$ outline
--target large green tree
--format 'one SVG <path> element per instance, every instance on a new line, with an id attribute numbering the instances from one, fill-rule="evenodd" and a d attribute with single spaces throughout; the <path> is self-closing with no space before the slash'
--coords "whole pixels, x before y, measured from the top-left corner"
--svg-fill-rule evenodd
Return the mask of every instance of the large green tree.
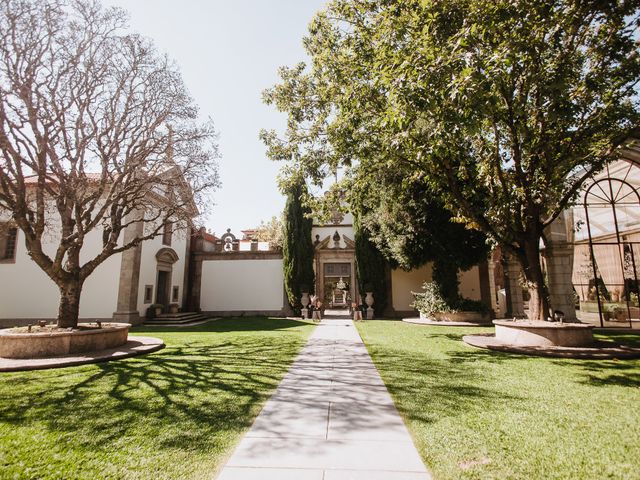
<path id="1" fill-rule="evenodd" d="M 368 170 L 359 174 L 369 176 L 369 182 L 358 182 L 352 191 L 352 203 L 360 208 L 360 228 L 367 232 L 367 237 L 392 265 L 407 270 L 418 268 L 429 262 L 433 262 L 433 279 L 449 305 L 454 308 L 460 303 L 458 272 L 469 268 L 487 258 L 488 246 L 485 235 L 462 224 L 453 221 L 452 216 L 439 199 L 440 195 L 421 177 L 405 177 L 402 171 L 388 172 L 384 176 Z M 370 189 L 364 185 L 376 185 Z"/>
<path id="2" fill-rule="evenodd" d="M 357 184 L 363 171 L 400 172 L 408 178 L 423 176 L 457 220 L 481 231 L 521 263 L 531 297 L 529 313 L 532 318 L 545 318 L 550 307 L 538 252 L 547 228 L 576 197 L 585 180 L 615 157 L 617 149 L 636 133 L 640 118 L 637 92 L 640 75 L 640 58 L 636 38 L 640 8 L 640 0 L 593 2 L 577 0 L 446 0 L 333 0 L 312 22 L 304 45 L 312 59 L 311 69 L 302 64 L 281 70 L 282 82 L 265 93 L 265 99 L 290 115 L 283 138 L 272 131 L 261 133 L 272 158 L 289 161 L 289 171 L 303 174 L 314 181 L 341 165 L 349 173 L 345 176 Z"/>
<path id="3" fill-rule="evenodd" d="M 284 214 L 283 235 L 283 264 L 285 289 L 289 303 L 296 313 L 300 313 L 301 305 L 300 299 L 302 291 L 313 292 L 314 280 L 313 261 L 314 249 L 311 237 L 312 221 L 310 209 L 303 204 L 303 199 L 307 194 L 306 184 L 302 180 L 288 184 L 285 190 L 287 197 Z"/>

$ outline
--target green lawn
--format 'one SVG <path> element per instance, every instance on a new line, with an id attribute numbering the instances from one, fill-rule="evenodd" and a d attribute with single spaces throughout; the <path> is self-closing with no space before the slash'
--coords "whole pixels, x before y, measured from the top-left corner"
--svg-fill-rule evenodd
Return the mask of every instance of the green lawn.
<path id="1" fill-rule="evenodd" d="M 87 366 L 32 372 L 0 373 L 0 479 L 169 479 L 212 478 L 278 383 L 313 328 L 309 323 L 282 319 L 242 318 L 220 320 L 197 327 L 187 328 L 136 329 L 134 333 L 162 338 L 167 346 L 164 350 L 142 357 Z"/>
<path id="2" fill-rule="evenodd" d="M 640 361 L 586 361 L 531 357 L 498 353 L 466 346 L 461 340 L 462 335 L 491 329 L 432 327 L 387 321 L 359 322 L 358 328 L 413 437 L 420 454 L 437 480 L 466 478 L 527 479 L 640 479 Z M 627 343 L 640 344 L 640 337 L 629 335 L 609 335 Z"/>

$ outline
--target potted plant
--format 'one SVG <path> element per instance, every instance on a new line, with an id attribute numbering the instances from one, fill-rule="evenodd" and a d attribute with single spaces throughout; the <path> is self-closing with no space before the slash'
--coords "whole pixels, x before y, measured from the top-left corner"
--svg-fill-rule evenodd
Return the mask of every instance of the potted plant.
<path id="1" fill-rule="evenodd" d="M 425 319 L 435 321 L 457 321 L 475 323 L 481 323 L 487 320 L 486 316 L 488 312 L 486 306 L 479 301 L 464 298 L 460 296 L 453 301 L 448 301 L 442 293 L 439 286 L 434 282 L 425 282 L 423 285 L 423 292 L 412 292 L 414 299 L 412 307 L 419 311 L 421 319 Z"/>
<path id="2" fill-rule="evenodd" d="M 159 316 L 161 314 L 164 307 L 162 304 L 155 303 L 150 305 L 148 310 L 150 318 L 154 318 Z"/>
<path id="3" fill-rule="evenodd" d="M 179 309 L 179 305 L 176 303 L 171 303 L 169 306 L 169 313 L 173 314 L 178 313 Z"/>

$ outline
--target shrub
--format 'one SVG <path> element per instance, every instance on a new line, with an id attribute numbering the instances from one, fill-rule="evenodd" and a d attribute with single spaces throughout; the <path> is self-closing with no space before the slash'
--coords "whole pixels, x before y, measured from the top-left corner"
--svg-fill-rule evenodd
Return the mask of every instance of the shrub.
<path id="1" fill-rule="evenodd" d="M 436 282 L 425 282 L 423 285 L 423 292 L 412 292 L 415 301 L 410 305 L 425 316 L 430 316 L 436 313 L 455 313 L 459 311 L 468 311 L 484 313 L 488 311 L 487 307 L 480 301 L 459 297 L 454 301 L 448 301 L 442 293 L 441 288 Z"/>
<path id="2" fill-rule="evenodd" d="M 429 316 L 437 312 L 446 313 L 450 313 L 455 311 L 451 305 L 447 303 L 443 296 L 439 285 L 433 282 L 425 282 L 423 285 L 423 292 L 412 292 L 415 301 L 410 305 L 424 315 Z"/>

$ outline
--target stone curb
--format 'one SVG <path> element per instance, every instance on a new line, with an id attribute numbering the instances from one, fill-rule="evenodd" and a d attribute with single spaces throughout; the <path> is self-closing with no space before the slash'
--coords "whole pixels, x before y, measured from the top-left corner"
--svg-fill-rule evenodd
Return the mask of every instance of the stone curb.
<path id="1" fill-rule="evenodd" d="M 449 326 L 472 327 L 491 327 L 494 325 L 490 322 L 477 322 L 439 321 L 427 320 L 419 318 L 403 318 L 402 321 L 406 323 L 425 325 L 434 326 Z"/>
<path id="2" fill-rule="evenodd" d="M 134 336 L 129 336 L 126 344 L 116 348 L 107 349 L 91 353 L 66 355 L 62 356 L 46 358 L 20 359 L 12 359 L 0 357 L 0 372 L 7 372 L 26 371 L 59 368 L 104 362 L 132 357 L 154 352 L 162 349 L 166 346 L 163 341 L 157 338 L 152 337 Z"/>
<path id="3" fill-rule="evenodd" d="M 465 343 L 473 347 L 508 353 L 520 354 L 532 356 L 575 359 L 631 359 L 640 358 L 640 348 L 636 348 L 628 347 L 610 342 L 597 341 L 592 347 L 536 347 L 507 344 L 496 339 L 493 334 L 478 334 L 476 335 L 466 335 L 461 338 Z"/>

